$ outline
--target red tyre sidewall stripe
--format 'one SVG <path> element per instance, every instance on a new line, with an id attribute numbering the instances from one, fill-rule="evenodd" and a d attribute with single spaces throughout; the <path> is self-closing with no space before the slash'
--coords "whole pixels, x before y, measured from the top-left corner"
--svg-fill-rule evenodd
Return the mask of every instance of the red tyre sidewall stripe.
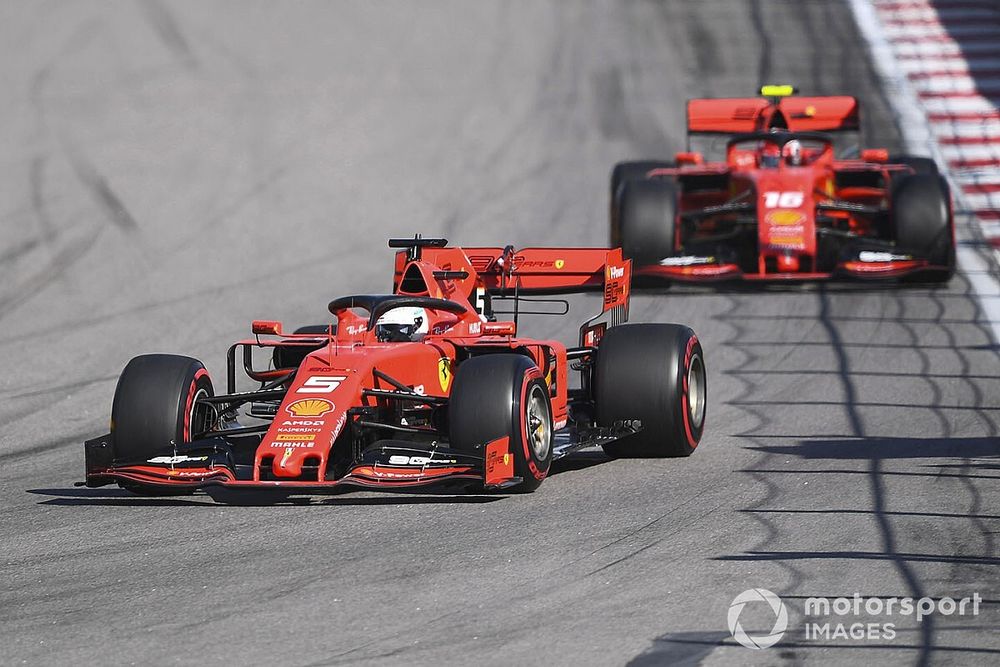
<path id="1" fill-rule="evenodd" d="M 543 480 L 547 475 L 548 470 L 542 471 L 538 469 L 531 454 L 528 443 L 527 427 L 525 407 L 525 403 L 527 396 L 527 392 L 533 380 L 542 378 L 540 370 L 536 368 L 531 368 L 525 374 L 522 383 L 519 406 L 519 418 L 521 434 L 521 441 L 524 455 L 524 459 L 527 464 L 529 470 L 536 480 Z"/>
<path id="2" fill-rule="evenodd" d="M 202 368 L 197 371 L 190 385 L 184 408 L 183 421 L 183 428 L 182 433 L 184 441 L 187 442 L 191 440 L 191 434 L 190 430 L 191 426 L 191 410 L 198 387 L 198 381 L 203 377 L 207 377 L 208 373 L 206 369 Z"/>
<path id="3" fill-rule="evenodd" d="M 682 372 L 682 418 L 688 443 L 692 449 L 696 448 L 698 444 L 693 435 L 692 425 L 690 421 L 688 376 L 695 346 L 698 342 L 697 337 L 692 335 L 687 344 L 685 354 Z"/>

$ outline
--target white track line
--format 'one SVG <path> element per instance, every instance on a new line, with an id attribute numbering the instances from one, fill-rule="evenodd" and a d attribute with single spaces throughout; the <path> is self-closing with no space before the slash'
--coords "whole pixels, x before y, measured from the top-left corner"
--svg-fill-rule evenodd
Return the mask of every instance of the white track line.
<path id="1" fill-rule="evenodd" d="M 882 2 L 876 7 L 872 0 L 849 0 L 857 24 L 871 51 L 873 63 L 896 115 L 907 153 L 933 156 L 951 182 L 958 210 L 993 208 L 1000 193 L 972 191 L 979 184 L 990 185 L 1000 162 L 1000 144 L 987 141 L 968 144 L 939 144 L 937 140 L 948 136 L 949 127 L 961 126 L 961 132 L 951 133 L 953 137 L 976 137 L 974 125 L 994 136 L 995 120 L 1000 118 L 991 96 L 929 96 L 926 91 L 921 95 L 911 76 L 918 72 L 958 71 L 958 78 L 965 79 L 970 67 L 968 57 L 978 70 L 993 68 L 1000 59 L 1000 40 L 989 37 L 998 29 L 992 16 L 985 15 L 997 8 L 991 3 L 950 2 L 938 0 L 937 10 L 926 2 Z M 973 249 L 960 245 L 957 249 L 958 265 L 969 281 L 992 331 L 995 342 L 1000 342 L 1000 286 L 995 277 L 996 266 Z M 975 41 L 966 41 L 962 48 L 941 28 L 927 23 L 980 18 L 984 24 L 980 32 L 962 30 L 957 32 L 976 36 Z M 1000 237 L 1000 224 L 993 222 L 991 213 L 976 223 L 979 235 Z M 948 166 L 963 161 L 983 163 L 980 168 L 961 172 L 959 179 Z M 944 116 L 958 116 L 959 120 L 930 123 L 929 113 L 940 119 Z M 969 181 L 973 173 L 985 174 L 983 182 Z M 995 249 L 992 257 L 996 262 L 1000 257 Z M 904 30 L 909 21 L 911 31 Z"/>

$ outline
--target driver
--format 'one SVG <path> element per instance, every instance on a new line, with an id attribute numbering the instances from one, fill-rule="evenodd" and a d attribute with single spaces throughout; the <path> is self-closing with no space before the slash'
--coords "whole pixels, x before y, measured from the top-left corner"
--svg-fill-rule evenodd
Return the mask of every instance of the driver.
<path id="1" fill-rule="evenodd" d="M 800 141 L 796 139 L 793 139 L 786 142 L 782 150 L 786 164 L 790 166 L 802 166 L 802 146 Z"/>
<path id="2" fill-rule="evenodd" d="M 388 311 L 378 319 L 375 325 L 377 340 L 381 342 L 411 342 L 421 340 L 429 329 L 429 319 L 425 309 L 417 307 L 399 307 Z"/>
<path id="3" fill-rule="evenodd" d="M 760 147 L 760 167 L 772 168 L 777 167 L 781 158 L 781 151 L 775 143 L 768 141 L 764 141 Z"/>

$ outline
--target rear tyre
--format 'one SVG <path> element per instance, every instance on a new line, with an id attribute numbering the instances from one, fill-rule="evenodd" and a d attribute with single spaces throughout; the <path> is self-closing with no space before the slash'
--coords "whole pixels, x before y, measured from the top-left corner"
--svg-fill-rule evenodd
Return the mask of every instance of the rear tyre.
<path id="1" fill-rule="evenodd" d="M 610 238 L 610 247 L 619 247 L 621 243 L 620 238 L 619 195 L 621 187 L 625 182 L 637 180 L 644 180 L 647 173 L 654 169 L 675 167 L 672 162 L 652 160 L 641 160 L 639 161 L 629 161 L 617 163 L 612 170 L 610 177 L 609 208 Z"/>
<path id="2" fill-rule="evenodd" d="M 630 324 L 610 328 L 603 337 L 598 348 L 594 376 L 595 397 L 598 426 L 609 427 L 623 420 L 641 420 L 643 428 L 638 434 L 604 445 L 605 452 L 612 457 L 673 457 L 690 455 L 698 445 L 704 428 L 707 396 L 706 370 L 702 348 L 694 332 L 688 327 L 675 324 Z"/>
<path id="3" fill-rule="evenodd" d="M 214 412 L 208 405 L 196 405 L 196 398 L 214 395 L 212 383 L 207 371 L 199 360 L 183 356 L 155 354 L 136 357 L 129 362 L 120 376 L 115 392 L 112 409 L 112 446 L 116 464 L 143 463 L 157 455 L 171 452 L 174 445 L 191 441 L 194 436 L 209 429 L 214 421 Z M 170 494 L 153 487 L 124 483 L 122 487 L 144 494 Z"/>
<path id="4" fill-rule="evenodd" d="M 933 264 L 944 268 L 936 271 L 917 274 L 914 279 L 927 282 L 947 282 L 955 273 L 955 252 L 950 209 L 950 192 L 946 181 L 938 174 L 917 174 L 903 176 L 893 186 L 891 212 L 897 248 L 911 252 L 918 257 L 925 257 Z"/>
<path id="5" fill-rule="evenodd" d="M 888 164 L 902 164 L 911 167 L 916 174 L 930 174 L 937 175 L 939 171 L 937 164 L 932 158 L 919 156 L 905 155 L 889 155 Z"/>
<path id="6" fill-rule="evenodd" d="M 659 179 L 642 181 L 630 181 L 623 184 L 620 193 L 620 238 L 623 255 L 641 264 L 654 264 L 675 252 L 675 229 L 678 206 L 678 190 L 676 184 L 670 180 Z"/>
<path id="7" fill-rule="evenodd" d="M 484 455 L 486 443 L 507 436 L 514 461 L 514 475 L 524 480 L 511 490 L 518 492 L 530 492 L 537 489 L 548 473 L 552 458 L 553 425 L 549 391 L 540 371 L 530 358 L 517 354 L 490 354 L 465 360 L 459 367 L 455 377 L 449 405 L 449 431 L 451 447 Z"/>

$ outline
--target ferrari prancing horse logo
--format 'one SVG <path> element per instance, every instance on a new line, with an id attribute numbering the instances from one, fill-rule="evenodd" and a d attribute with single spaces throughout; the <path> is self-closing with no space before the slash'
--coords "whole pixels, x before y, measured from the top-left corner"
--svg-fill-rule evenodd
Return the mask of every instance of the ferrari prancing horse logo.
<path id="1" fill-rule="evenodd" d="M 438 360 L 438 378 L 442 391 L 447 392 L 449 389 L 452 377 L 451 366 L 451 360 L 447 358 L 443 357 Z"/>

